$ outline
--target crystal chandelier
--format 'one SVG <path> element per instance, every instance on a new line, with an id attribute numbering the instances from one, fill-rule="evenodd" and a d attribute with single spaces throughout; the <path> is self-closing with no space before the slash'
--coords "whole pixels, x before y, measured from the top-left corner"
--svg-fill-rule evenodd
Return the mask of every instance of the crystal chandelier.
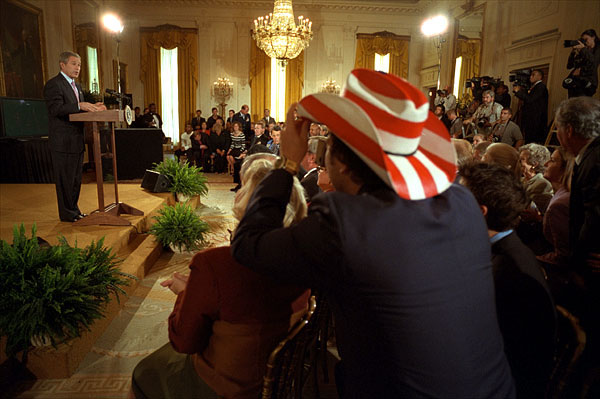
<path id="1" fill-rule="evenodd" d="M 218 102 L 219 100 L 220 115 L 224 115 L 226 105 L 227 105 L 226 101 L 232 96 L 233 92 L 233 83 L 227 78 L 219 78 L 213 83 L 212 90 L 212 95 Z"/>
<path id="2" fill-rule="evenodd" d="M 311 30 L 312 22 L 302 16 L 298 16 L 298 25 L 295 24 L 292 4 L 292 0 L 275 0 L 273 12 L 264 17 L 260 17 L 254 21 L 253 39 L 256 40 L 258 47 L 264 51 L 269 57 L 285 61 L 296 57 L 308 46 L 313 34 Z"/>
<path id="3" fill-rule="evenodd" d="M 329 79 L 327 81 L 322 84 L 320 92 L 325 93 L 335 94 L 339 94 L 340 92 L 340 87 L 335 80 Z"/>

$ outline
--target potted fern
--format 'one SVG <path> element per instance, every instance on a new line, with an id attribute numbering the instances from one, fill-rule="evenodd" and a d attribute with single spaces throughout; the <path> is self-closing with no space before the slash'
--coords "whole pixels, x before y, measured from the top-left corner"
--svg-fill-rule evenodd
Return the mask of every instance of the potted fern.
<path id="1" fill-rule="evenodd" d="M 166 206 L 159 210 L 159 216 L 154 217 L 155 222 L 149 232 L 154 235 L 159 242 L 164 246 L 180 252 L 197 250 L 205 242 L 204 235 L 209 229 L 208 224 L 200 219 L 188 203 L 177 202 L 174 206 Z"/>
<path id="2" fill-rule="evenodd" d="M 64 237 L 59 238 L 59 244 L 55 246 L 39 245 L 34 223 L 29 239 L 25 233 L 25 228 L 22 223 L 19 229 L 15 224 L 13 231 L 13 245 L 0 239 L 0 278 L 4 287 L 0 292 L 0 335 L 7 337 L 5 352 L 9 359 L 14 359 L 19 352 L 23 352 L 22 363 L 26 364 L 28 351 L 34 346 L 56 345 L 73 338 L 80 337 L 83 330 L 89 330 L 94 320 L 104 317 L 105 306 L 110 300 L 113 293 L 119 301 L 119 294 L 127 294 L 121 287 L 129 284 L 128 278 L 136 278 L 121 272 L 118 268 L 119 262 L 110 248 L 103 247 L 104 238 L 83 248 L 71 247 Z"/>
<path id="3" fill-rule="evenodd" d="M 154 170 L 168 177 L 171 182 L 171 186 L 169 190 L 175 194 L 178 201 L 185 202 L 195 195 L 204 195 L 208 194 L 207 179 L 200 168 L 186 164 L 182 164 L 175 160 L 171 159 L 167 159 L 162 162 L 155 165 Z"/>

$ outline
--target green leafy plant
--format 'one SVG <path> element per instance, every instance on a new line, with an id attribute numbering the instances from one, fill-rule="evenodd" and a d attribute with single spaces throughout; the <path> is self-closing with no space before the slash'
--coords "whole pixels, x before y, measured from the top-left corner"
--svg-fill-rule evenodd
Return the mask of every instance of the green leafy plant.
<path id="1" fill-rule="evenodd" d="M 173 206 L 166 206 L 159 210 L 159 216 L 154 216 L 155 222 L 150 231 L 162 245 L 167 246 L 172 245 L 181 250 L 191 251 L 199 249 L 201 245 L 205 242 L 204 235 L 209 229 L 208 224 L 200 219 L 193 210 L 190 205 L 180 202 Z"/>
<path id="2" fill-rule="evenodd" d="M 171 186 L 169 190 L 174 193 L 178 193 L 188 196 L 200 195 L 204 196 L 208 194 L 207 178 L 198 167 L 189 165 L 186 163 L 181 165 L 178 161 L 171 159 L 167 159 L 153 167 L 155 171 L 168 177 L 171 182 Z"/>
<path id="3" fill-rule="evenodd" d="M 52 345 L 80 336 L 84 329 L 89 330 L 93 321 L 104 316 L 105 306 L 114 294 L 119 302 L 119 294 L 127 295 L 120 286 L 129 285 L 129 278 L 137 278 L 119 271 L 118 266 L 119 262 L 110 248 L 103 247 L 104 238 L 92 243 L 85 248 L 71 247 L 63 236 L 59 238 L 59 244 L 55 246 L 39 246 L 36 234 L 36 225 L 33 225 L 30 239 L 25 235 L 25 228 L 22 223 L 19 229 L 16 224 L 13 229 L 13 245 L 0 239 L 0 279 L 3 283 L 3 288 L 0 292 L 0 334 L 7 337 L 7 341 L 5 350 L 8 357 L 14 357 L 18 352 L 23 351 L 23 363 L 26 363 L 27 353 L 31 347 L 32 338 L 49 339 Z"/>

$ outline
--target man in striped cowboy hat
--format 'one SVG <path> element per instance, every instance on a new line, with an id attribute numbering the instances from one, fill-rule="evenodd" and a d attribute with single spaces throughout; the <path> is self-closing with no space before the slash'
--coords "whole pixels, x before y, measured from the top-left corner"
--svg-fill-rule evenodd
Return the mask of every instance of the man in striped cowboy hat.
<path id="1" fill-rule="evenodd" d="M 297 104 L 298 120 L 293 119 L 294 105 L 288 112 L 287 127 L 281 138 L 280 158 L 274 170 L 259 185 L 235 234 L 232 246 L 233 257 L 246 266 L 280 281 L 307 285 L 325 295 L 332 307 L 341 362 L 336 366 L 336 383 L 341 397 L 371 398 L 406 397 L 515 397 L 515 391 L 496 317 L 490 247 L 486 225 L 476 202 L 468 190 L 453 183 L 456 173 L 455 155 L 447 130 L 430 111 L 424 94 L 404 80 L 395 76 L 363 69 L 352 71 L 341 95 L 320 93 L 307 96 Z M 325 163 L 336 192 L 314 196 L 307 218 L 295 226 L 282 229 L 282 221 L 298 165 L 306 151 L 306 133 L 311 122 L 327 125 L 330 131 Z"/>

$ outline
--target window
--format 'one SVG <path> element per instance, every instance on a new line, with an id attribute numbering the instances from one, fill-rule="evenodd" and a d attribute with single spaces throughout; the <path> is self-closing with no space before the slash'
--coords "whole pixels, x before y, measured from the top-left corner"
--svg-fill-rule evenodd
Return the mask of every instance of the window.
<path id="1" fill-rule="evenodd" d="M 170 50 L 161 47 L 160 51 L 161 71 L 160 81 L 161 87 L 161 115 L 163 123 L 162 129 L 166 137 L 170 137 L 173 143 L 179 142 L 179 127 L 178 104 L 178 79 L 177 56 L 177 48 Z"/>
<path id="2" fill-rule="evenodd" d="M 384 55 L 377 53 L 375 53 L 375 64 L 374 69 L 377 71 L 386 72 L 384 73 L 389 73 L 389 67 L 390 55 L 389 53 Z"/>
<path id="3" fill-rule="evenodd" d="M 282 62 L 274 58 L 271 58 L 271 116 L 278 121 L 285 121 L 286 119 L 285 99 L 286 87 L 286 65 Z"/>
<path id="4" fill-rule="evenodd" d="M 460 79 L 461 75 L 462 61 L 462 56 L 460 56 L 456 58 L 456 59 L 454 75 L 454 82 L 453 93 L 458 99 L 462 93 L 460 93 L 461 83 Z"/>
<path id="5" fill-rule="evenodd" d="M 87 46 L 87 55 L 88 77 L 89 75 L 88 83 L 89 87 L 88 88 L 90 92 L 95 93 L 99 93 L 99 77 L 98 70 L 97 49 L 89 46 Z"/>

